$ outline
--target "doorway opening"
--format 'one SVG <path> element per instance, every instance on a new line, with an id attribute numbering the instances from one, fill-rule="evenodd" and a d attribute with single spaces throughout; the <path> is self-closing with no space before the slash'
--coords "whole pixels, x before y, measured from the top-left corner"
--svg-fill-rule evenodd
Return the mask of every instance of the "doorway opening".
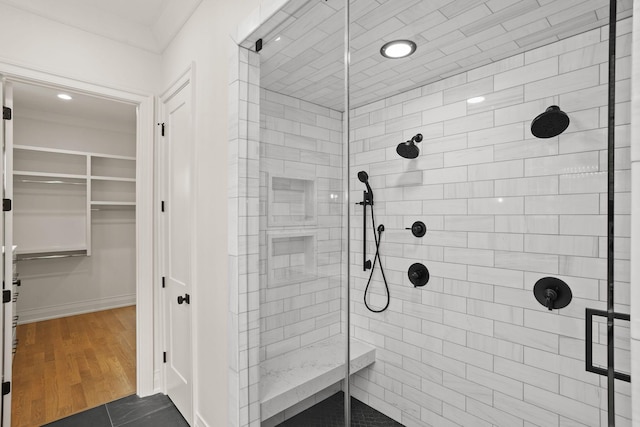
<path id="1" fill-rule="evenodd" d="M 12 413 L 13 425 L 42 424 L 135 393 L 136 389 L 136 133 L 136 106 L 61 88 L 15 82 L 9 83 L 13 101 L 12 122 L 13 138 L 6 148 L 7 186 L 13 194 L 12 228 L 14 252 L 13 274 L 19 287 L 14 293 L 13 320 L 15 325 Z"/>
<path id="2" fill-rule="evenodd" d="M 20 180 L 47 181 L 53 182 L 22 182 L 18 185 L 68 187 L 76 190 L 60 190 L 69 206 L 59 210 L 74 211 L 67 223 L 60 222 L 43 234 L 60 236 L 61 225 L 75 224 L 75 241 L 65 235 L 61 245 L 33 245 L 30 250 L 39 256 L 21 255 L 21 260 L 17 261 L 19 251 L 14 241 L 13 215 L 21 212 L 14 202 L 12 210 L 4 212 L 0 236 L 5 247 L 14 248 L 15 264 L 34 263 L 65 263 L 74 265 L 73 274 L 87 274 L 87 262 L 101 252 L 114 262 L 128 251 L 118 250 L 115 241 L 126 236 L 133 244 L 126 259 L 134 273 L 133 290 L 127 297 L 125 292 L 109 296 L 105 290 L 89 296 L 90 285 L 77 289 L 73 298 L 85 298 L 81 304 L 76 300 L 55 304 L 57 309 L 27 311 L 24 317 L 15 321 L 13 316 L 19 312 L 20 294 L 15 304 L 3 304 L 1 317 L 4 342 L 2 348 L 2 364 L 3 396 L 1 408 L 2 426 L 12 426 L 13 368 L 13 327 L 26 321 L 59 318 L 64 314 L 77 314 L 135 305 L 128 317 L 121 314 L 120 324 L 132 323 L 128 345 L 135 353 L 131 374 L 134 392 L 142 398 L 160 390 L 162 357 L 155 334 L 153 311 L 158 297 L 154 293 L 154 182 L 154 143 L 153 96 L 127 91 L 43 72 L 0 61 L 0 98 L 3 102 L 3 120 L 0 129 L 0 139 L 5 155 L 2 169 L 4 198 L 14 199 L 14 144 L 30 145 L 31 149 L 22 147 L 19 161 L 29 176 L 21 176 Z M 127 106 L 134 128 L 131 152 L 119 153 L 110 145 L 106 151 L 90 152 L 91 148 L 69 146 L 56 153 L 52 143 L 55 131 L 39 136 L 41 150 L 33 149 L 33 141 L 14 141 L 14 125 L 20 117 L 21 101 L 14 102 L 14 89 L 16 85 L 34 86 L 77 97 L 92 97 L 94 101 L 109 101 L 114 105 Z M 81 128 L 93 126 L 108 131 L 116 130 L 116 118 L 106 114 L 93 121 L 86 117 L 65 124 Z M 26 282 L 20 281 L 11 289 L 13 268 L 12 257 L 7 256 L 2 264 L 3 278 L 10 288 L 3 291 L 13 298 L 21 291 L 27 296 Z M 109 271 L 100 271 L 99 274 L 109 277 L 111 286 L 116 289 L 123 277 L 122 267 L 118 266 Z M 78 224 L 81 224 L 78 200 L 84 200 L 86 206 L 84 223 L 86 228 L 83 234 Z M 126 232 L 107 233 L 104 229 L 110 221 L 121 227 L 129 227 Z M 59 105 L 44 121 L 54 122 L 66 111 Z M 47 198 L 31 197 L 32 204 L 20 202 L 21 207 L 34 208 L 33 200 L 54 204 Z M 61 156 L 67 160 L 50 162 L 37 156 L 53 155 L 58 161 Z M 21 246 L 26 249 L 37 240 L 27 238 Z M 43 270 L 27 268 L 38 279 Z M 78 131 L 74 136 L 86 139 L 87 131 Z M 78 196 L 78 191 L 84 178 L 84 196 Z M 61 165 L 73 170 L 54 170 Z M 84 170 L 72 169 L 82 167 L 82 155 L 85 160 Z M 51 296 L 55 289 L 45 289 Z M 56 389 L 52 394 L 57 396 L 61 392 Z M 18 139 L 22 132 L 18 123 Z M 38 296 L 44 302 L 46 294 Z M 38 176 L 38 168 L 45 170 Z M 39 251 L 44 248 L 55 252 Z M 55 212 L 49 205 L 49 213 Z M 17 232 L 18 241 L 22 232 Z"/>

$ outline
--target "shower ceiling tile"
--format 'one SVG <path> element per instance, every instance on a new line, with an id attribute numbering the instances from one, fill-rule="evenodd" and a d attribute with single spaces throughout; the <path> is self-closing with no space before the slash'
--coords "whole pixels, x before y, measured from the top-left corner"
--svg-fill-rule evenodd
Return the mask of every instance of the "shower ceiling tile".
<path id="1" fill-rule="evenodd" d="M 507 72 L 515 66 L 522 66 L 522 56 L 515 56 L 515 62 L 502 60 L 527 51 L 526 63 L 530 64 L 558 54 L 576 50 L 569 44 L 559 44 L 563 52 L 550 52 L 543 46 L 585 32 L 584 37 L 596 37 L 600 42 L 600 31 L 590 31 L 608 23 L 607 0 L 442 0 L 434 1 L 400 0 L 386 1 L 352 0 L 350 4 L 351 26 L 351 108 L 358 107 L 481 67 L 467 76 L 469 81 L 479 79 L 501 69 Z M 297 0 L 288 3 L 285 9 L 257 30 L 241 44 L 252 50 L 256 40 L 262 37 L 265 48 L 260 52 L 262 87 L 340 111 L 344 110 L 343 0 L 328 0 L 320 3 Z M 516 69 L 509 78 L 521 81 L 508 82 L 508 74 L 496 79 L 496 89 L 510 87 L 541 78 L 541 73 L 558 74 L 558 61 L 547 69 L 540 64 L 534 65 L 528 73 Z M 416 52 L 408 58 L 388 60 L 380 56 L 379 49 L 385 42 L 401 38 L 414 40 L 418 46 Z M 626 18 L 632 14 L 632 1 L 618 1 L 618 19 Z"/>

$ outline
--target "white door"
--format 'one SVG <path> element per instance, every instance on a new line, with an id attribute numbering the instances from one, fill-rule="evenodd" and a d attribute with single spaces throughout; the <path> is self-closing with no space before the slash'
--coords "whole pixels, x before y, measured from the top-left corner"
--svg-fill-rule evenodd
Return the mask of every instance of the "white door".
<path id="1" fill-rule="evenodd" d="M 163 198 L 164 212 L 162 216 L 164 240 L 163 252 L 164 288 L 164 308 L 166 362 L 165 366 L 166 392 L 188 422 L 192 424 L 192 323 L 191 269 L 192 215 L 191 209 L 192 193 L 192 122 L 191 87 L 188 83 L 179 89 L 167 99 L 163 100 L 164 114 L 164 137 L 160 143 L 163 151 L 164 167 L 161 174 L 164 184 Z"/>
<path id="2" fill-rule="evenodd" d="M 0 304 L 0 317 L 2 321 L 2 332 L 3 336 L 2 349 L 2 398 L 1 409 L 2 413 L 0 425 L 4 427 L 11 427 L 11 391 L 13 345 L 14 341 L 12 319 L 13 315 L 12 272 L 12 211 L 3 212 L 0 222 L 0 236 L 2 236 L 3 258 L 0 269 L 3 282 L 3 298 L 5 291 L 9 291 L 9 302 Z M 12 173 L 13 145 L 13 119 L 5 116 L 4 106 L 12 111 L 7 114 L 13 115 L 12 85 L 3 79 L 0 85 L 0 99 L 3 105 L 3 118 L 0 125 L 0 145 L 3 155 L 0 161 L 0 176 L 2 180 L 2 199 L 12 199 L 13 187 Z"/>

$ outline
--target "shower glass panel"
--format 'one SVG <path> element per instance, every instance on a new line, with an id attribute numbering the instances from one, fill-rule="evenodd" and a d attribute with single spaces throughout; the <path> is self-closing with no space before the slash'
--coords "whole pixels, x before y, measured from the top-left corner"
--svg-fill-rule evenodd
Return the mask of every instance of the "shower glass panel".
<path id="1" fill-rule="evenodd" d="M 254 349 L 254 357 L 259 363 L 256 387 L 250 389 L 249 408 L 259 408 L 259 414 L 248 415 L 263 426 L 275 426 L 292 419 L 299 413 L 341 391 L 345 374 L 346 332 L 346 258 L 345 169 L 343 120 L 344 104 L 344 0 L 312 1 L 291 0 L 248 39 L 250 74 L 259 86 L 259 109 L 248 112 L 259 116 L 257 161 L 249 164 L 260 184 L 254 189 L 259 198 L 259 309 L 259 334 L 249 335 L 249 347 Z"/>
<path id="2" fill-rule="evenodd" d="M 607 309 L 607 98 L 608 1 L 549 1 L 291 0 L 242 43 L 241 61 L 247 61 L 247 110 L 246 164 L 247 200 L 259 204 L 259 217 L 248 219 L 247 230 L 256 230 L 255 265 L 248 266 L 247 333 L 239 335 L 241 349 L 246 338 L 248 367 L 248 420 L 251 425 L 308 425 L 311 416 L 350 426 L 376 419 L 380 425 L 431 426 L 608 426 L 607 378 L 585 370 L 587 331 L 592 330 L 593 365 L 607 368 L 607 324 L 601 316 L 586 325 L 585 309 Z M 615 142 L 615 312 L 630 313 L 630 101 L 631 1 L 618 2 Z M 629 326 L 625 320 L 615 320 L 615 371 L 629 373 Z M 615 380 L 616 426 L 631 425 L 631 392 L 628 382 Z M 345 74 L 345 52 L 350 57 L 348 79 Z M 350 380 L 346 383 L 346 360 L 350 360 Z M 251 280 L 253 270 L 258 283 L 255 293 Z"/>
<path id="3" fill-rule="evenodd" d="M 375 363 L 353 370 L 350 382 L 352 424 L 365 413 L 383 420 L 381 425 L 432 426 L 608 426 L 606 377 L 586 371 L 585 308 L 607 310 L 607 121 L 608 1 L 490 1 L 350 0 L 349 169 L 345 179 L 350 180 L 350 344 L 375 350 Z M 630 183 L 630 96 L 631 2 L 618 2 L 615 144 L 615 312 L 629 313 Z M 615 371 L 630 372 L 629 323 L 615 320 Z M 631 426 L 630 383 L 615 380 L 616 426 Z M 607 368 L 606 318 L 593 317 L 593 364 Z M 531 133 L 532 120 L 554 105 L 536 124 L 538 137 Z M 382 52 L 395 40 L 410 42 Z M 571 295 L 558 284 L 567 283 Z"/>

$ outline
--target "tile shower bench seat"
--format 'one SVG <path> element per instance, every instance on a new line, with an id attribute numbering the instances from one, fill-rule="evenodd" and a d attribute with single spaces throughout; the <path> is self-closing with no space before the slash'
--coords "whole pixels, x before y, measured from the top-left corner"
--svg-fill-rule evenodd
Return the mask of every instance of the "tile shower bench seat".
<path id="1" fill-rule="evenodd" d="M 343 335 L 336 336 L 320 341 L 299 349 L 262 362 L 260 368 L 261 375 L 260 380 L 261 416 L 263 420 L 271 417 L 341 380 L 344 376 L 345 368 L 345 350 L 344 345 L 345 339 Z M 375 361 L 375 348 L 367 344 L 352 339 L 351 354 L 351 373 L 357 372 Z"/>

